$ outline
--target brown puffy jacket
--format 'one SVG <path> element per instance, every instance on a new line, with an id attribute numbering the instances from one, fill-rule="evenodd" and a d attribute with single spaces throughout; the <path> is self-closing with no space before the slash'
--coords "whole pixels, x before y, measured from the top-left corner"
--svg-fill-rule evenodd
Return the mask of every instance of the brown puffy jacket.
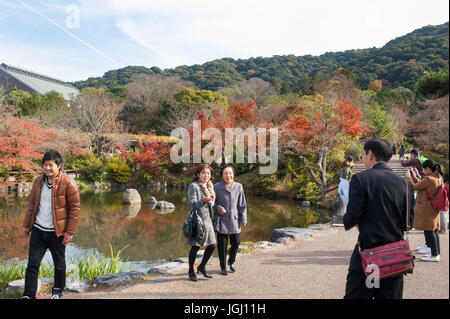
<path id="1" fill-rule="evenodd" d="M 75 234 L 78 223 L 80 208 L 80 197 L 77 185 L 73 179 L 61 172 L 53 181 L 52 194 L 52 207 L 53 221 L 56 234 L 58 237 L 66 233 L 71 235 Z M 30 231 L 35 221 L 39 208 L 41 192 L 44 182 L 44 173 L 35 179 L 29 199 L 29 205 L 23 223 L 23 227 L 29 231 Z"/>

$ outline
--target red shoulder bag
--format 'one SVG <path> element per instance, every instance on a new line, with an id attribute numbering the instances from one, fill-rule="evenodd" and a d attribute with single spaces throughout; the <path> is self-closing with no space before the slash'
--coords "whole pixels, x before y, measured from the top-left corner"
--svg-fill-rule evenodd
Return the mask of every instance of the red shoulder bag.
<path id="1" fill-rule="evenodd" d="M 384 245 L 364 250 L 360 252 L 363 270 L 366 276 L 371 275 L 373 272 L 375 278 L 374 268 L 378 268 L 379 279 L 385 279 L 413 272 L 414 266 L 414 257 L 410 249 L 408 239 L 408 234 L 410 229 L 409 218 L 410 213 L 409 192 L 409 188 L 405 179 L 406 184 L 407 204 L 406 225 L 407 239 Z"/>

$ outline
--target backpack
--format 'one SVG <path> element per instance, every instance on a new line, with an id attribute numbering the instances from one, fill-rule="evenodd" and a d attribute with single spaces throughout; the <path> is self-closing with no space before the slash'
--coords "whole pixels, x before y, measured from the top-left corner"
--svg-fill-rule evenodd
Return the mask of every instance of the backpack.
<path id="1" fill-rule="evenodd" d="M 439 187 L 438 191 L 434 198 L 435 199 L 432 199 L 427 190 L 428 189 L 425 189 L 427 196 L 430 201 L 433 208 L 437 211 L 448 211 L 449 209 L 449 186 L 448 184 L 442 183 Z"/>

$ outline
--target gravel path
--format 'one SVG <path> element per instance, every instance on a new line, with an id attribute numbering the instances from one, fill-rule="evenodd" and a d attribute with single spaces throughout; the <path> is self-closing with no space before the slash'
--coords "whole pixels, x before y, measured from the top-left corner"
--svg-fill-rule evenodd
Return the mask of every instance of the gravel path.
<path id="1" fill-rule="evenodd" d="M 154 282 L 155 277 L 147 277 L 134 284 L 117 287 L 113 289 L 100 289 L 83 293 L 65 293 L 64 299 L 116 299 L 173 298 L 206 299 L 210 298 L 231 299 L 241 298 L 259 299 L 264 298 L 271 299 L 284 298 L 307 299 L 343 299 L 349 260 L 359 232 L 355 229 L 346 232 L 340 227 L 335 227 L 330 230 L 322 231 L 310 239 L 292 242 L 279 248 L 264 250 L 260 249 L 238 256 L 236 263 L 238 271 L 227 276 L 220 275 L 218 261 L 211 261 L 206 269 L 215 277 L 207 280 L 200 273 L 198 282 L 190 282 L 186 271 L 168 274 L 166 282 Z M 448 234 L 440 234 L 441 254 L 441 261 L 437 263 L 419 261 L 421 256 L 417 254 L 414 274 L 405 277 L 404 299 L 449 299 L 449 245 Z M 424 232 L 412 231 L 409 236 L 412 249 L 424 244 Z"/>

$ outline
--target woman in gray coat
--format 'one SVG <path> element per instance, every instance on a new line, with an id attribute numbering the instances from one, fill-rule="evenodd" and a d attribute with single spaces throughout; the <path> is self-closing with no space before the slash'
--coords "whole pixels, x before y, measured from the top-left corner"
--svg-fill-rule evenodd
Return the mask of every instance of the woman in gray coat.
<path id="1" fill-rule="evenodd" d="M 230 166 L 226 166 L 221 169 L 220 174 L 223 180 L 213 186 L 216 194 L 216 200 L 214 208 L 215 213 L 220 215 L 218 234 L 217 238 L 218 244 L 218 251 L 222 275 L 227 275 L 226 266 L 226 256 L 228 241 L 229 237 L 231 246 L 229 253 L 228 263 L 232 272 L 236 271 L 235 261 L 240 242 L 241 225 L 246 226 L 247 222 L 247 213 L 245 196 L 242 184 L 234 181 L 234 169 Z"/>
<path id="2" fill-rule="evenodd" d="M 216 196 L 214 191 L 214 187 L 211 181 L 213 170 L 211 166 L 207 164 L 202 164 L 197 167 L 193 180 L 195 181 L 189 185 L 188 192 L 188 198 L 191 211 L 196 211 L 203 223 L 205 231 L 204 241 L 199 243 L 198 238 L 186 239 L 185 243 L 192 246 L 189 255 L 189 277 L 193 282 L 198 280 L 194 270 L 194 264 L 197 253 L 201 246 L 207 246 L 204 253 L 201 263 L 197 268 L 197 273 L 201 272 L 206 278 L 212 278 L 212 276 L 207 273 L 205 267 L 215 248 L 216 241 L 213 227 L 211 219 L 212 213 L 212 208 L 214 204 Z"/>

